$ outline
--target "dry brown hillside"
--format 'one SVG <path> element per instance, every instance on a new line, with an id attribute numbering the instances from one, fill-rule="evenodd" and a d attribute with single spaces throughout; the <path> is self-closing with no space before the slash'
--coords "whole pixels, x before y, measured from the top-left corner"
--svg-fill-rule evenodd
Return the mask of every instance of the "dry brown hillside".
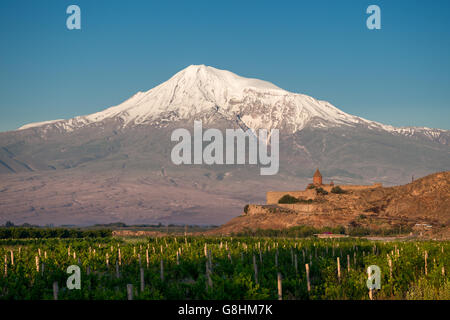
<path id="1" fill-rule="evenodd" d="M 234 219 L 212 232 L 219 234 L 227 234 L 239 232 L 247 228 L 252 230 L 261 229 L 281 229 L 301 225 L 309 225 L 317 227 L 330 226 L 359 226 L 373 228 L 391 228 L 395 226 L 412 226 L 417 234 L 437 238 L 449 238 L 450 210 L 450 171 L 432 174 L 405 185 L 384 188 L 380 187 L 372 189 L 346 192 L 346 194 L 335 194 L 331 193 L 321 196 L 312 204 L 299 206 L 305 208 L 293 210 L 275 205 L 252 206 L 253 209 Z M 418 224 L 425 224 L 433 226 L 427 228 L 415 226 Z"/>

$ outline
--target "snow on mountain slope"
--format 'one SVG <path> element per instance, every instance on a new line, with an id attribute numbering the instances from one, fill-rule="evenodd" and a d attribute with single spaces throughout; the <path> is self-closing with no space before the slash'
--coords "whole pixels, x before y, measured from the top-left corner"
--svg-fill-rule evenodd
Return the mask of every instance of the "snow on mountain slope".
<path id="1" fill-rule="evenodd" d="M 165 82 L 146 92 L 139 92 L 124 102 L 100 112 L 67 120 L 59 120 L 30 124 L 21 127 L 20 130 L 36 127 L 43 127 L 54 126 L 66 131 L 71 131 L 93 123 L 98 123 L 108 119 L 119 120 L 123 127 L 127 127 L 149 123 L 190 119 L 197 115 L 215 110 L 230 117 L 239 118 L 246 126 L 255 130 L 262 128 L 268 129 L 275 128 L 284 129 L 291 133 L 301 130 L 308 124 L 317 127 L 344 126 L 352 126 L 361 125 L 373 130 L 382 130 L 397 134 L 409 136 L 419 133 L 434 138 L 446 130 L 422 128 L 397 128 L 348 114 L 340 110 L 328 102 L 318 100 L 306 95 L 288 92 L 267 81 L 245 78 L 228 71 L 202 65 L 191 65 L 176 74 Z"/>

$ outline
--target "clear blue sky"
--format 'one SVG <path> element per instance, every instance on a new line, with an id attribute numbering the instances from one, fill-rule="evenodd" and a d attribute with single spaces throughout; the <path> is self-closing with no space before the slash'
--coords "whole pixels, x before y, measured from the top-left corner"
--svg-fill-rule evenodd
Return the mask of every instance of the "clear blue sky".
<path id="1" fill-rule="evenodd" d="M 401 1 L 320 0 L 310 1 L 216 1 L 124 1 L 44 0 L 40 1 L 0 0 L 0 131 L 12 130 L 26 123 L 89 114 L 120 103 L 138 91 L 148 90 L 190 64 L 204 64 L 232 71 L 240 75 L 268 80 L 285 89 L 329 101 L 346 112 L 396 126 L 424 126 L 450 129 L 450 1 Z M 371 3 L 381 6 L 382 30 L 369 31 L 366 27 L 366 9 Z M 82 29 L 69 31 L 66 27 L 66 9 L 72 3 L 81 7 Z"/>

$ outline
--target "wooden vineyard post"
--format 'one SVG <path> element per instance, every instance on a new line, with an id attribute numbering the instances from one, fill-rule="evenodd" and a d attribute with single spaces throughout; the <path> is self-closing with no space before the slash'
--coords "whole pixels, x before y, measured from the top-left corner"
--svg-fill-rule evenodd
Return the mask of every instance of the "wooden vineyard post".
<path id="1" fill-rule="evenodd" d="M 350 272 L 350 257 L 347 253 L 347 270 L 349 274 Z"/>
<path id="2" fill-rule="evenodd" d="M 305 252 L 306 251 L 302 250 L 303 258 L 303 260 L 304 264 L 306 260 L 305 257 Z"/>
<path id="3" fill-rule="evenodd" d="M 140 289 L 141 293 L 143 292 L 145 287 L 144 278 L 144 270 L 141 266 L 140 271 Z"/>
<path id="4" fill-rule="evenodd" d="M 14 266 L 14 254 L 13 250 L 10 251 L 11 261 L 11 265 Z"/>
<path id="5" fill-rule="evenodd" d="M 161 281 L 164 281 L 164 265 L 163 260 L 161 257 L 160 264 L 160 277 Z"/>
<path id="6" fill-rule="evenodd" d="M 121 264 L 121 251 L 119 247 L 118 249 L 118 259 L 119 267 Z"/>
<path id="7" fill-rule="evenodd" d="M 107 252 L 106 254 L 106 265 L 109 270 L 109 256 Z"/>
<path id="8" fill-rule="evenodd" d="M 53 298 L 54 300 L 58 300 L 58 295 L 59 291 L 58 282 L 54 281 L 56 282 L 53 282 Z"/>
<path id="9" fill-rule="evenodd" d="M 258 270 L 256 262 L 256 258 L 254 254 L 253 257 L 253 261 L 254 273 L 255 283 L 258 284 Z"/>
<path id="10" fill-rule="evenodd" d="M 341 258 L 337 257 L 337 266 L 338 278 L 339 283 L 340 281 L 341 276 L 340 267 L 340 259 Z"/>
<path id="11" fill-rule="evenodd" d="M 307 263 L 305 266 L 306 272 L 307 288 L 308 292 L 310 292 L 311 288 L 310 281 L 309 266 Z"/>
<path id="12" fill-rule="evenodd" d="M 369 282 L 368 282 L 369 290 L 369 299 L 372 300 L 373 300 L 373 288 L 371 284 L 369 287 Z M 368 281 L 370 280 L 371 280 L 371 275 L 372 271 L 370 267 L 367 269 L 368 277 Z M 392 295 L 392 290 L 391 293 Z M 389 258 L 389 255 L 388 256 Z"/>
<path id="13" fill-rule="evenodd" d="M 262 265 L 263 262 L 261 249 L 259 247 L 259 256 L 260 264 Z"/>
<path id="14" fill-rule="evenodd" d="M 294 254 L 294 264 L 296 275 L 298 274 L 298 263 L 297 254 Z"/>
<path id="15" fill-rule="evenodd" d="M 7 277 L 8 270 L 7 265 L 8 267 L 7 262 L 7 257 L 5 254 L 4 259 L 4 276 Z"/>
<path id="16" fill-rule="evenodd" d="M 425 265 L 425 275 L 429 274 L 427 272 L 427 262 L 428 254 L 426 250 L 425 253 L 425 257 L 424 255 Z"/>
<path id="17" fill-rule="evenodd" d="M 208 257 L 209 269 L 212 270 L 212 257 L 211 250 L 208 250 Z"/>
<path id="18" fill-rule="evenodd" d="M 205 263 L 206 270 L 207 284 L 207 288 L 212 288 L 213 285 L 211 277 L 211 271 L 209 267 L 208 262 Z"/>
<path id="19" fill-rule="evenodd" d="M 141 268 L 142 265 L 141 260 L 141 255 L 139 252 L 138 255 L 139 267 Z"/>
<path id="20" fill-rule="evenodd" d="M 445 269 L 443 265 L 442 267 L 442 271 L 441 269 L 442 275 L 444 278 L 445 276 Z"/>
<path id="21" fill-rule="evenodd" d="M 388 263 L 390 271 L 390 279 L 392 279 L 392 261 L 389 255 L 388 256 Z"/>
<path id="22" fill-rule="evenodd" d="M 291 264 L 294 265 L 294 255 L 292 247 L 290 250 L 291 256 Z"/>
<path id="23" fill-rule="evenodd" d="M 119 278 L 120 277 L 119 266 L 118 262 L 116 260 L 116 277 Z"/>
<path id="24" fill-rule="evenodd" d="M 133 285 L 131 284 L 127 284 L 127 299 L 129 300 L 133 300 Z"/>
<path id="25" fill-rule="evenodd" d="M 176 264 L 179 265 L 179 251 L 177 251 L 176 254 Z"/>
<path id="26" fill-rule="evenodd" d="M 282 277 L 280 272 L 277 273 L 278 295 L 278 300 L 282 300 Z"/>
<path id="27" fill-rule="evenodd" d="M 278 267 L 278 254 L 276 251 L 275 256 L 275 266 Z"/>
<path id="28" fill-rule="evenodd" d="M 356 270 L 356 252 L 354 252 L 353 256 L 354 260 L 353 258 L 354 261 L 354 265 Z"/>
<path id="29" fill-rule="evenodd" d="M 39 272 L 39 256 L 36 256 L 35 259 L 36 267 L 36 271 Z"/>
<path id="30" fill-rule="evenodd" d="M 148 249 L 146 249 L 146 260 L 147 270 L 149 267 L 149 256 Z"/>

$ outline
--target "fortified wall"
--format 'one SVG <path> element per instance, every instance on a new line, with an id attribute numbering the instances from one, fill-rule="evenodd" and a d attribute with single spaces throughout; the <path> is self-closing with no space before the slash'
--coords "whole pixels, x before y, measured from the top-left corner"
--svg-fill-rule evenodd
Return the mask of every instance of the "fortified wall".
<path id="1" fill-rule="evenodd" d="M 313 199 L 315 199 L 317 195 L 316 196 L 316 191 L 313 189 L 306 189 L 308 190 L 300 191 L 270 191 L 266 193 L 266 204 L 278 204 L 279 199 L 285 195 L 289 195 L 296 198 L 302 198 L 306 200 Z"/>
<path id="2" fill-rule="evenodd" d="M 288 212 L 305 213 L 312 213 L 316 211 L 319 205 L 315 204 L 303 204 L 298 203 L 294 204 L 288 204 L 266 205 L 258 205 L 252 204 L 247 207 L 246 215 L 257 215 L 264 214 Z"/>
<path id="3" fill-rule="evenodd" d="M 313 189 L 307 189 L 303 191 L 270 191 L 266 193 L 266 204 L 278 204 L 279 199 L 285 195 L 289 195 L 293 197 L 300 198 L 307 200 L 312 199 L 314 200 L 317 196 L 317 192 Z M 382 183 L 375 183 L 371 185 L 329 185 L 331 184 L 317 186 L 330 193 L 334 186 L 338 186 L 345 191 L 354 191 L 372 189 L 382 187 Z"/>
<path id="4" fill-rule="evenodd" d="M 371 185 L 335 185 L 331 180 L 330 184 L 323 184 L 322 176 L 318 168 L 313 177 L 313 183 L 308 186 L 305 190 L 299 191 L 270 191 L 266 193 L 266 204 L 271 205 L 286 206 L 283 204 L 278 204 L 279 199 L 285 195 L 289 195 L 296 198 L 300 198 L 306 200 L 314 200 L 317 196 L 316 188 L 321 188 L 329 193 L 330 193 L 333 188 L 338 186 L 345 191 L 354 191 L 371 189 L 375 188 L 382 187 L 382 183 L 375 183 Z M 301 207 L 306 209 L 305 204 L 294 204 Z M 289 206 L 293 206 L 290 203 Z"/>

